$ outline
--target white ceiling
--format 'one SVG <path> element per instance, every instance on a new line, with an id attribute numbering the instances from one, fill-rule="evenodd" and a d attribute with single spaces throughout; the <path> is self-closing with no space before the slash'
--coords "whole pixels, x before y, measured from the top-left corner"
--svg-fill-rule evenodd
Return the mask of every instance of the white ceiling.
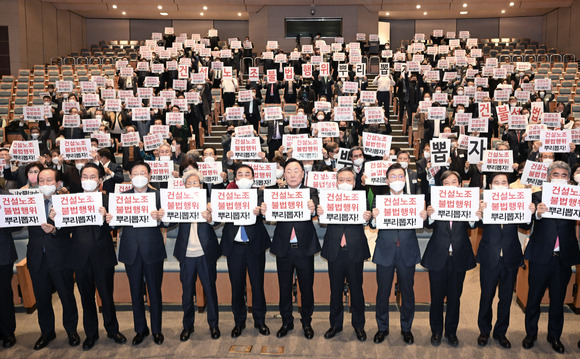
<path id="1" fill-rule="evenodd" d="M 509 6 L 510 0 L 349 0 L 40 0 L 44 2 L 52 3 L 59 9 L 68 10 L 87 18 L 120 18 L 143 19 L 194 19 L 217 20 L 247 20 L 250 12 L 257 12 L 264 6 L 284 5 L 289 6 L 319 6 L 360 5 L 366 7 L 369 11 L 378 12 L 381 18 L 404 19 L 480 18 L 497 17 L 532 16 L 543 15 L 560 7 L 570 7 L 574 0 L 513 0 L 514 6 Z M 468 11 L 468 15 L 461 15 L 459 11 Z M 167 12 L 169 16 L 161 16 L 159 12 Z M 420 9 L 415 8 L 418 4 L 422 5 Z M 208 6 L 208 10 L 203 10 L 204 5 Z M 157 9 L 160 4 L 164 9 Z M 117 9 L 113 9 L 113 5 L 117 5 Z M 127 15 L 121 15 L 124 10 Z M 500 12 L 505 9 L 504 15 Z M 467 7 L 462 7 L 465 2 Z M 203 17 L 200 12 L 204 13 Z"/>

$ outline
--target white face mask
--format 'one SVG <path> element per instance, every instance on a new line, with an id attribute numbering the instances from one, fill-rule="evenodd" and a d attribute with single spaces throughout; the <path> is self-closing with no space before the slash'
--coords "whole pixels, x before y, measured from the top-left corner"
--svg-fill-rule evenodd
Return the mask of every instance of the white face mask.
<path id="1" fill-rule="evenodd" d="M 399 162 L 399 163 L 403 169 L 409 168 L 408 167 L 408 162 L 404 161 L 403 162 Z"/>
<path id="2" fill-rule="evenodd" d="M 505 190 L 509 189 L 509 186 L 495 185 L 491 185 L 491 189 L 494 190 Z"/>
<path id="3" fill-rule="evenodd" d="M 276 178 L 278 179 L 282 178 L 283 174 L 284 174 L 284 170 L 282 169 L 276 169 Z"/>
<path id="4" fill-rule="evenodd" d="M 425 151 L 423 154 L 425 159 L 430 159 L 431 155 L 431 152 L 429 151 Z"/>
<path id="5" fill-rule="evenodd" d="M 59 161 L 59 158 L 57 157 L 53 157 L 52 159 L 52 163 L 56 165 L 58 165 Z"/>
<path id="6" fill-rule="evenodd" d="M 567 184 L 568 182 L 567 180 L 563 179 L 551 179 L 550 182 L 554 184 L 563 185 Z"/>
<path id="7" fill-rule="evenodd" d="M 395 192 L 399 192 L 402 191 L 405 185 L 405 182 L 403 181 L 392 181 L 394 182 L 389 182 L 389 186 L 391 190 Z"/>
<path id="8" fill-rule="evenodd" d="M 176 146 L 171 145 L 173 146 L 171 146 L 171 151 L 174 152 L 176 152 Z"/>
<path id="9" fill-rule="evenodd" d="M 161 161 L 170 161 L 171 157 L 169 156 L 160 156 L 159 159 Z"/>
<path id="10" fill-rule="evenodd" d="M 56 190 L 56 186 L 54 185 L 46 185 L 42 186 L 39 186 L 39 189 L 42 194 L 46 197 L 48 197 L 52 195 Z"/>
<path id="11" fill-rule="evenodd" d="M 85 180 L 81 182 L 82 188 L 87 192 L 92 192 L 96 189 L 98 184 L 97 181 L 91 180 Z"/>
<path id="12" fill-rule="evenodd" d="M 546 158 L 542 160 L 542 162 L 549 165 L 549 164 L 553 163 L 554 160 L 550 158 Z"/>
<path id="13" fill-rule="evenodd" d="M 133 177 L 131 181 L 134 187 L 135 188 L 139 189 L 143 188 L 148 185 L 148 181 L 147 177 L 140 175 Z"/>
<path id="14" fill-rule="evenodd" d="M 349 183 L 339 183 L 337 186 L 338 190 L 345 191 L 351 191 L 353 189 L 353 185 Z"/>
<path id="15" fill-rule="evenodd" d="M 574 180 L 576 183 L 580 184 L 580 174 L 575 174 L 574 176 Z"/>
<path id="16" fill-rule="evenodd" d="M 463 109 L 459 109 L 458 108 L 457 113 L 464 113 L 464 110 Z"/>
<path id="17" fill-rule="evenodd" d="M 99 120 L 103 119 L 102 118 L 102 115 L 96 115 L 95 118 Z"/>
<path id="18" fill-rule="evenodd" d="M 237 185 L 239 189 L 250 189 L 253 185 L 254 182 L 253 179 L 242 178 L 236 180 L 236 185 Z"/>
<path id="19" fill-rule="evenodd" d="M 37 140 L 39 138 L 39 134 L 38 133 L 35 133 L 31 134 L 31 136 L 33 140 Z"/>
<path id="20" fill-rule="evenodd" d="M 361 166 L 364 162 L 364 158 L 358 158 L 353 161 L 353 164 L 358 167 L 359 166 Z"/>
<path id="21" fill-rule="evenodd" d="M 78 170 L 80 171 L 84 166 L 86 164 L 82 163 L 76 163 L 75 166 L 77 169 Z"/>
<path id="22" fill-rule="evenodd" d="M 307 172 L 312 170 L 313 165 L 311 164 L 305 164 L 304 166 L 304 170 L 307 171 Z"/>
<path id="23" fill-rule="evenodd" d="M 458 92 L 457 90 L 457 95 L 461 96 L 465 93 L 464 92 L 463 90 L 459 90 Z"/>
<path id="24" fill-rule="evenodd" d="M 212 156 L 206 156 L 205 158 L 204 156 L 203 162 L 207 163 L 211 163 L 215 162 L 215 158 Z"/>
<path id="25" fill-rule="evenodd" d="M 324 119 L 324 115 L 317 115 L 317 119 L 319 120 L 323 120 Z"/>

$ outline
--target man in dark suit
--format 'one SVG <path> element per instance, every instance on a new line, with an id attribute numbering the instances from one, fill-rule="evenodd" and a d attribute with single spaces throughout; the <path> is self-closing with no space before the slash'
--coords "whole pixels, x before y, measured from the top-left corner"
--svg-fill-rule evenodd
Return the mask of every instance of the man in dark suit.
<path id="1" fill-rule="evenodd" d="M 365 185 L 362 180 L 364 173 L 364 163 L 365 159 L 363 149 L 361 146 L 352 147 L 349 153 L 349 160 L 353 163 L 352 168 L 354 171 L 356 176 L 355 179 L 355 185 L 354 190 L 365 190 Z"/>
<path id="2" fill-rule="evenodd" d="M 405 183 L 404 194 L 416 194 L 418 186 L 418 180 L 417 171 L 408 168 L 410 161 L 410 156 L 408 151 L 402 150 L 397 153 L 397 161 L 405 171 Z"/>
<path id="3" fill-rule="evenodd" d="M 70 193 L 79 193 L 84 192 L 81 185 L 80 170 L 90 161 L 87 159 L 75 159 L 74 162 L 74 166 L 64 164 L 60 167 L 60 171 L 62 171 L 63 177 L 62 175 L 64 185 Z"/>
<path id="4" fill-rule="evenodd" d="M 373 258 L 373 262 L 377 265 L 377 283 L 376 318 L 378 326 L 378 331 L 374 338 L 374 343 L 381 343 L 389 333 L 389 299 L 396 268 L 397 278 L 402 298 L 401 315 L 400 314 L 401 333 L 406 344 L 414 344 L 414 339 L 411 329 L 415 311 L 414 283 L 415 267 L 421 260 L 417 236 L 415 229 L 379 229 Z M 392 196 L 403 195 L 405 186 L 405 171 L 399 162 L 389 166 L 386 175 L 386 182 L 389 187 L 388 195 Z M 378 217 L 379 211 L 373 204 L 373 218 Z M 420 213 L 421 219 L 426 220 L 426 212 L 425 209 Z M 381 197 L 375 197 L 375 201 L 381 200 Z M 372 221 L 371 226 L 376 226 Z"/>
<path id="5" fill-rule="evenodd" d="M 270 252 L 276 256 L 276 261 L 280 294 L 280 300 L 279 305 L 282 318 L 282 326 L 277 333 L 278 338 L 284 337 L 294 328 L 292 312 L 292 297 L 295 269 L 298 280 L 301 297 L 301 319 L 304 335 L 308 339 L 312 339 L 314 334 L 311 324 L 311 319 L 314 308 L 313 284 L 314 280 L 314 256 L 321 248 L 311 217 L 300 221 L 278 222 L 274 234 Z M 304 168 L 302 163 L 294 158 L 285 163 L 284 174 L 288 189 L 300 189 L 304 178 Z M 312 217 L 314 215 L 318 201 L 317 190 L 310 187 L 310 198 L 307 205 Z M 266 204 L 262 202 L 261 207 L 262 216 L 266 214 L 267 208 Z"/>
<path id="6" fill-rule="evenodd" d="M 134 324 L 136 335 L 132 341 L 133 345 L 141 344 L 145 337 L 149 335 L 149 330 L 145 316 L 144 297 L 146 283 L 149 302 L 149 308 L 151 319 L 151 326 L 154 342 L 160 346 L 165 339 L 161 332 L 162 310 L 161 284 L 163 277 L 163 263 L 166 258 L 166 254 L 164 242 L 160 229 L 164 210 L 160 208 L 159 192 L 149 185 L 151 174 L 150 166 L 144 162 L 138 162 L 130 169 L 130 173 L 133 189 L 123 192 L 128 194 L 149 193 L 155 193 L 157 210 L 150 212 L 151 217 L 158 222 L 158 227 L 141 227 L 125 226 L 120 237 L 119 252 L 119 261 L 124 263 L 130 286 Z M 111 221 L 113 216 L 107 213 L 107 224 Z"/>
<path id="7" fill-rule="evenodd" d="M 518 234 L 518 228 L 529 229 L 530 224 L 484 224 L 478 221 L 477 226 L 483 228 L 483 234 L 478 249 L 476 259 L 480 264 L 480 277 L 481 293 L 478 317 L 478 325 L 480 332 L 478 339 L 478 345 L 483 346 L 487 344 L 492 327 L 492 305 L 496 290 L 499 286 L 499 299 L 496 322 L 493 332 L 493 338 L 498 340 L 499 344 L 505 348 L 510 348 L 511 344 L 507 338 L 506 334 L 509 324 L 511 302 L 518 269 L 523 263 L 523 256 Z M 509 183 L 507 175 L 503 173 L 495 173 L 488 176 L 492 189 L 508 189 Z M 478 216 L 483 218 L 483 211 L 487 206 L 486 202 L 481 202 Z M 536 207 L 530 202 L 530 209 L 533 215 Z"/>
<path id="8" fill-rule="evenodd" d="M 265 102 L 267 104 L 280 104 L 281 100 L 279 90 L 279 86 L 278 82 L 274 82 L 276 83 L 268 83 L 265 87 L 266 91 Z"/>
<path id="9" fill-rule="evenodd" d="M 283 113 L 283 120 L 270 120 L 266 121 L 262 117 L 262 124 L 266 124 L 267 128 L 268 160 L 269 158 L 270 162 L 275 155 L 275 152 L 279 149 L 282 144 L 282 137 L 284 133 L 284 128 L 288 123 L 288 119 Z"/>
<path id="10" fill-rule="evenodd" d="M 15 331 L 16 327 L 15 314 L 12 285 L 13 266 L 18 258 L 12 235 L 12 232 L 20 230 L 22 228 L 13 227 L 9 228 L 4 228 L 0 229 L 0 338 L 2 338 L 4 348 L 11 348 L 16 344 Z M 5 195 L 11 194 L 0 189 L 0 194 Z"/>
<path id="11" fill-rule="evenodd" d="M 122 169 L 128 169 L 132 167 L 134 163 L 141 161 L 142 159 L 139 148 L 139 146 L 124 146 L 123 144 L 122 151 Z M 127 126 L 126 129 L 127 133 L 135 132 L 135 126 Z"/>
<path id="12" fill-rule="evenodd" d="M 322 249 L 321 256 L 327 260 L 331 294 L 330 303 L 330 329 L 323 335 L 327 339 L 331 339 L 338 333 L 342 331 L 344 311 L 343 304 L 343 297 L 346 279 L 351 297 L 352 325 L 359 341 L 366 341 L 366 333 L 364 329 L 365 321 L 365 308 L 364 295 L 362 287 L 363 279 L 363 262 L 371 256 L 366 236 L 364 232 L 364 224 L 330 224 L 327 228 Z M 355 172 L 349 167 L 344 167 L 337 172 L 337 185 L 339 190 L 349 191 L 355 187 Z M 371 211 L 365 211 L 362 218 L 368 222 L 371 218 Z M 317 211 L 318 216 L 324 215 L 324 209 L 319 205 Z"/>
<path id="13" fill-rule="evenodd" d="M 505 130 L 502 136 L 502 140 L 509 142 L 509 148 L 512 149 L 514 162 L 520 163 L 526 160 L 529 154 L 529 150 L 528 143 L 523 136 L 524 130 L 508 130 L 509 123 L 505 123 Z"/>
<path id="14" fill-rule="evenodd" d="M 52 196 L 62 185 L 59 171 L 52 169 L 43 169 L 38 176 L 39 188 L 43 195 L 45 208 L 47 216 L 46 222 L 38 226 L 29 226 L 29 242 L 27 248 L 27 264 L 32 282 L 33 289 L 36 300 L 41 336 L 35 344 L 34 349 L 39 350 L 45 347 L 56 338 L 55 331 L 55 319 L 52 304 L 52 292 L 55 287 L 63 306 L 63 324 L 68 335 L 69 343 L 72 347 L 80 344 L 80 339 L 77 332 L 78 314 L 74 293 L 74 284 L 73 273 L 66 265 L 66 261 L 70 248 L 70 229 L 66 228 L 58 229 L 54 226 L 54 212 L 52 208 Z"/>
<path id="15" fill-rule="evenodd" d="M 260 111 L 261 100 L 257 98 L 257 93 L 256 89 L 252 89 L 252 100 L 248 102 L 243 103 L 244 108 L 244 112 L 247 122 L 253 126 L 255 131 L 259 131 L 259 126 L 261 118 Z"/>
<path id="16" fill-rule="evenodd" d="M 210 335 L 212 339 L 220 338 L 218 306 L 216 283 L 217 276 L 216 263 L 222 253 L 212 223 L 211 208 L 208 204 L 208 208 L 201 214 L 206 222 L 195 223 L 180 223 L 173 255 L 180 263 L 180 277 L 182 284 L 182 305 L 184 313 L 183 320 L 183 329 L 180 335 L 180 341 L 187 341 L 194 331 L 195 313 L 195 306 L 193 301 L 196 285 L 196 280 L 198 276 L 202 284 L 206 299 L 207 320 L 210 328 Z M 186 172 L 183 177 L 185 188 L 202 188 L 203 177 L 199 171 L 194 169 Z M 198 298 L 202 293 L 197 293 Z"/>
<path id="17" fill-rule="evenodd" d="M 103 180 L 103 189 L 107 194 L 114 192 L 115 184 L 118 183 L 122 183 L 124 180 L 123 172 L 123 168 L 118 164 L 111 162 L 113 156 L 109 149 L 105 148 L 100 148 L 97 153 L 97 158 L 100 162 L 104 169 L 105 173 Z"/>
<path id="18" fill-rule="evenodd" d="M 534 227 L 524 254 L 524 259 L 529 260 L 529 289 L 525 317 L 526 336 L 522 344 L 525 349 L 532 348 L 537 337 L 541 300 L 548 287 L 550 300 L 547 338 L 556 352 L 565 353 L 565 348 L 560 339 L 562 333 L 564 321 L 563 306 L 567 288 L 571 275 L 571 266 L 580 264 L 580 252 L 575 227 L 576 221 L 561 219 L 544 218 L 544 214 L 548 211 L 548 206 L 542 202 L 542 191 L 533 194 L 532 200 L 536 207 L 536 213 L 533 217 Z M 569 183 L 571 171 L 569 165 L 561 161 L 556 161 L 548 167 L 548 181 L 554 183 Z"/>
<path id="19" fill-rule="evenodd" d="M 74 272 L 81 299 L 83 310 L 83 324 L 86 336 L 83 346 L 83 350 L 90 350 L 98 338 L 98 319 L 95 301 L 95 288 L 97 289 L 102 302 L 103 323 L 109 338 L 120 344 L 127 342 L 125 336 L 119 332 L 119 325 L 116 315 L 116 311 L 113 298 L 114 276 L 114 269 L 117 264 L 116 256 L 110 226 L 105 223 L 98 225 L 89 225 L 72 228 L 72 238 L 68 260 L 68 265 Z M 103 168 L 92 163 L 87 163 L 81 170 L 81 183 L 85 193 L 97 192 L 101 184 L 104 173 Z M 106 214 L 106 208 L 102 206 L 99 210 L 102 216 Z M 103 205 L 107 206 L 107 197 L 103 194 Z"/>
<path id="20" fill-rule="evenodd" d="M 234 316 L 235 325 L 231 333 L 232 338 L 240 337 L 245 326 L 247 311 L 245 302 L 246 280 L 246 270 L 250 279 L 252 294 L 252 313 L 254 320 L 254 327 L 263 335 L 270 335 L 269 328 L 265 325 L 266 306 L 264 289 L 265 252 L 270 246 L 270 239 L 263 222 L 263 218 L 260 214 L 260 207 L 258 206 L 252 211 L 257 217 L 254 225 L 238 226 L 231 222 L 225 224 L 222 234 L 221 245 L 223 255 L 227 257 L 228 270 L 232 291 L 232 309 Z M 253 186 L 254 172 L 249 165 L 239 165 L 235 171 L 235 182 L 231 182 L 226 189 L 249 189 Z M 258 203 L 262 202 L 261 195 L 258 195 Z"/>
<path id="21" fill-rule="evenodd" d="M 447 305 L 445 321 L 445 334 L 451 346 L 458 346 L 457 327 L 459 322 L 460 302 L 466 271 L 475 268 L 476 264 L 468 232 L 469 227 L 473 228 L 475 223 L 452 221 L 435 221 L 430 218 L 425 223 L 425 228 L 432 228 L 433 232 L 421 261 L 421 265 L 429 270 L 431 302 L 429 318 L 432 333 L 431 340 L 432 345 L 440 345 L 444 327 L 443 313 L 445 297 L 447 299 Z M 460 187 L 461 181 L 460 175 L 454 171 L 445 171 L 441 176 L 442 186 Z M 430 217 L 435 211 L 433 207 L 429 206 L 426 213 Z"/>

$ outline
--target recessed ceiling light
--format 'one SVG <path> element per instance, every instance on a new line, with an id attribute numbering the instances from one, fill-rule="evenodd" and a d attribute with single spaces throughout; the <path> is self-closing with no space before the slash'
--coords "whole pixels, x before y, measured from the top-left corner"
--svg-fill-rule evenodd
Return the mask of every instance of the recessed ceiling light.
<path id="1" fill-rule="evenodd" d="M 242 13 L 240 12 L 239 11 L 237 15 L 239 16 L 242 16 Z"/>
<path id="2" fill-rule="evenodd" d="M 123 10 L 122 15 L 126 15 L 126 12 L 124 11 Z"/>
<path id="3" fill-rule="evenodd" d="M 464 8 L 468 6 L 468 4 L 467 3 L 463 3 L 463 6 Z"/>
<path id="4" fill-rule="evenodd" d="M 200 12 L 200 16 L 204 16 L 204 13 L 202 12 Z"/>
<path id="5" fill-rule="evenodd" d="M 419 4 L 415 6 L 417 7 L 415 8 L 420 9 L 421 7 L 421 5 Z"/>
<path id="6" fill-rule="evenodd" d="M 501 13 L 504 14 L 506 13 L 506 10 L 501 10 Z"/>
<path id="7" fill-rule="evenodd" d="M 208 9 L 207 6 L 204 5 L 203 8 L 203 10 L 207 10 Z"/>
<path id="8" fill-rule="evenodd" d="M 465 15 L 468 14 L 468 11 L 461 11 L 460 13 L 461 15 Z"/>
<path id="9" fill-rule="evenodd" d="M 117 9 L 117 5 L 112 5 L 112 7 L 113 9 Z"/>
<path id="10" fill-rule="evenodd" d="M 390 15 L 390 12 L 386 12 L 385 15 L 388 16 Z"/>
<path id="11" fill-rule="evenodd" d="M 158 8 L 160 10 L 164 9 L 163 8 L 163 6 L 162 5 L 158 5 L 157 9 Z"/>
<path id="12" fill-rule="evenodd" d="M 164 16 L 168 16 L 168 13 L 166 12 L 160 12 L 160 15 Z"/>
<path id="13" fill-rule="evenodd" d="M 516 4 L 514 2 L 510 2 L 509 5 L 509 6 L 513 6 Z"/>
<path id="14" fill-rule="evenodd" d="M 427 15 L 429 13 L 425 12 L 424 11 L 423 15 Z"/>

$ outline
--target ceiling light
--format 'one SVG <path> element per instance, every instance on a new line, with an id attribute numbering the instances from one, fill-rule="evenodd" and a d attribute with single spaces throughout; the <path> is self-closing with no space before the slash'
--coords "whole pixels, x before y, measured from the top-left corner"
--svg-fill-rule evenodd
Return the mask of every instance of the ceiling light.
<path id="1" fill-rule="evenodd" d="M 420 9 L 421 7 L 421 5 L 419 4 L 415 6 L 417 7 L 415 8 Z"/>
<path id="2" fill-rule="evenodd" d="M 465 8 L 469 5 L 467 3 L 463 3 L 463 7 Z"/>
<path id="3" fill-rule="evenodd" d="M 202 12 L 200 12 L 200 16 L 204 16 L 204 13 Z"/>
<path id="4" fill-rule="evenodd" d="M 237 15 L 239 16 L 242 16 L 242 13 L 240 12 L 239 11 Z"/>
<path id="5" fill-rule="evenodd" d="M 122 15 L 126 15 L 126 12 L 124 11 L 123 10 Z"/>
<path id="6" fill-rule="evenodd" d="M 427 15 L 429 13 L 425 12 L 424 11 L 423 15 Z"/>
<path id="7" fill-rule="evenodd" d="M 461 15 L 465 15 L 468 14 L 468 11 L 461 11 L 460 13 Z"/>
<path id="8" fill-rule="evenodd" d="M 113 9 L 117 9 L 117 5 L 112 5 L 112 7 Z"/>
<path id="9" fill-rule="evenodd" d="M 163 9 L 162 5 L 158 5 L 158 7 L 156 7 L 160 10 L 162 10 Z"/>
<path id="10" fill-rule="evenodd" d="M 203 10 L 207 10 L 208 9 L 207 6 L 204 5 L 203 8 Z"/>
<path id="11" fill-rule="evenodd" d="M 168 16 L 168 13 L 166 12 L 160 12 L 160 15 L 164 16 Z"/>
<path id="12" fill-rule="evenodd" d="M 514 2 L 510 2 L 509 5 L 509 6 L 513 6 L 516 4 Z"/>
<path id="13" fill-rule="evenodd" d="M 506 10 L 501 10 L 501 13 L 504 14 L 506 13 Z"/>
<path id="14" fill-rule="evenodd" d="M 388 12 L 386 12 L 385 15 L 388 16 L 391 14 Z"/>

